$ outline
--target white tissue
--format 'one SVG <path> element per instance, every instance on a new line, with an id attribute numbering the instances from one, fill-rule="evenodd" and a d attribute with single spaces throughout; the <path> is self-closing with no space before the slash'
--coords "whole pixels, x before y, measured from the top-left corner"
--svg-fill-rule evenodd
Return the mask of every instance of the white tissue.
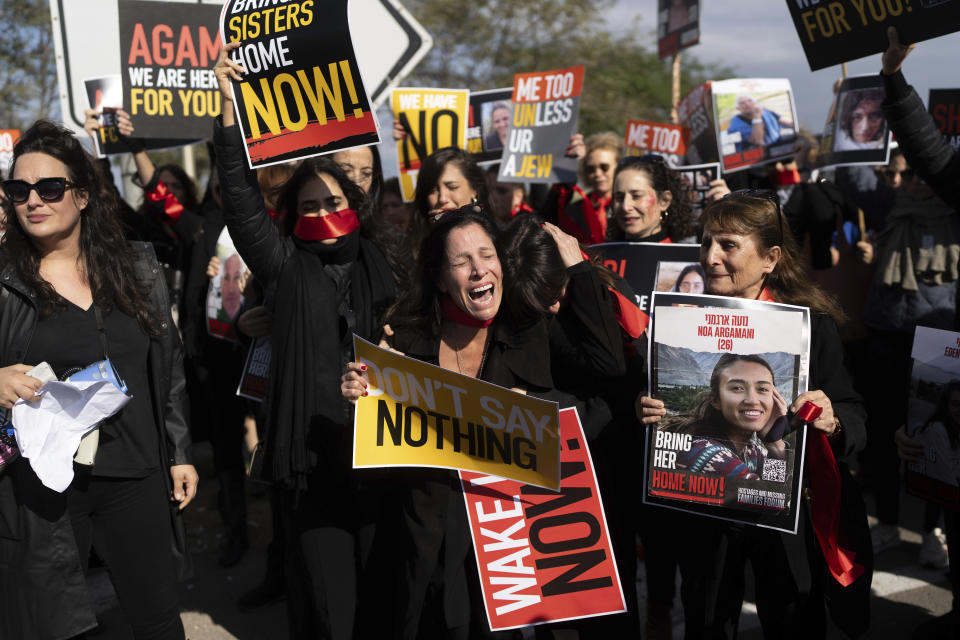
<path id="1" fill-rule="evenodd" d="M 35 473 L 46 487 L 61 493 L 69 486 L 73 479 L 73 459 L 82 437 L 101 421 L 117 413 L 131 399 L 109 381 L 65 382 L 53 381 L 45 384 L 40 390 L 41 400 L 31 403 L 19 400 L 13 405 L 12 416 L 14 432 L 21 455 L 28 460 Z"/>

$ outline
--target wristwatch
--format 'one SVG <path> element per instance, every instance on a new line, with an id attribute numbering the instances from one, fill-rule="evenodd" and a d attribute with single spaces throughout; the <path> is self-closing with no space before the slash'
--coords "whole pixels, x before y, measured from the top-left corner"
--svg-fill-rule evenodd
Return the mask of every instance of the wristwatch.
<path id="1" fill-rule="evenodd" d="M 763 123 L 763 119 L 761 118 L 755 118 L 751 120 L 751 124 L 761 124 Z"/>

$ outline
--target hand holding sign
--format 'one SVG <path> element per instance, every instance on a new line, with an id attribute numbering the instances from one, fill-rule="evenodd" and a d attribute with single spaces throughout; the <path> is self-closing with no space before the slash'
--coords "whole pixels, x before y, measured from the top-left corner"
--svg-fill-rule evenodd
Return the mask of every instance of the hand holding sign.
<path id="1" fill-rule="evenodd" d="M 882 71 L 884 75 L 891 75 L 899 71 L 904 61 L 911 51 L 916 47 L 916 43 L 904 46 L 900 43 L 898 34 L 895 27 L 891 26 L 887 28 L 887 33 L 889 44 L 888 49 L 883 53 L 882 60 Z"/>
<path id="2" fill-rule="evenodd" d="M 247 71 L 241 64 L 233 61 L 229 56 L 231 52 L 241 46 L 241 41 L 228 43 L 221 48 L 217 60 L 213 69 L 224 104 L 223 115 L 223 126 L 232 126 L 236 123 L 231 90 L 231 80 L 238 82 L 242 81 L 242 77 Z"/>

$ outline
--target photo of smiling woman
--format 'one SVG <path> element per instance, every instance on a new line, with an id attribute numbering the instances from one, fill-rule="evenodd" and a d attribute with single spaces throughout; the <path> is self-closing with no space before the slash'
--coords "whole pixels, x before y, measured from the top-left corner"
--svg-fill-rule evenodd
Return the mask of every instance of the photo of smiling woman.
<path id="1" fill-rule="evenodd" d="M 692 435 L 690 450 L 679 452 L 676 468 L 702 474 L 759 480 L 765 458 L 786 459 L 786 445 L 784 440 L 775 434 L 783 434 L 782 425 L 776 424 L 781 418 L 786 419 L 787 403 L 775 386 L 773 368 L 760 356 L 725 353 L 718 359 L 711 376 L 709 389 L 701 394 L 691 413 L 665 419 L 661 430 Z"/>

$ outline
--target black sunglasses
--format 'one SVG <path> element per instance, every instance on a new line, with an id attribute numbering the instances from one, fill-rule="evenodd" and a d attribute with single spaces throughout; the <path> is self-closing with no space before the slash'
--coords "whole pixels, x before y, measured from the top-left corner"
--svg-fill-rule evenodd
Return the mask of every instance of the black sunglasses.
<path id="1" fill-rule="evenodd" d="M 53 177 L 49 178 L 42 178 L 32 185 L 22 180 L 7 180 L 2 183 L 3 189 L 7 197 L 15 204 L 22 204 L 27 201 L 31 190 L 36 190 L 40 198 L 46 202 L 57 202 L 62 199 L 66 190 L 75 186 L 64 177 Z"/>
<path id="2" fill-rule="evenodd" d="M 734 197 L 749 197 L 767 200 L 774 203 L 780 231 L 780 239 L 778 246 L 783 247 L 784 239 L 784 235 L 783 216 L 779 197 L 774 191 L 762 189 L 744 189 L 731 192 L 722 197 L 723 200 Z"/>
<path id="3" fill-rule="evenodd" d="M 595 165 L 589 164 L 585 166 L 587 174 L 593 174 L 598 168 L 601 172 L 605 173 L 609 171 L 611 167 L 611 165 L 607 163 L 602 163 Z"/>

